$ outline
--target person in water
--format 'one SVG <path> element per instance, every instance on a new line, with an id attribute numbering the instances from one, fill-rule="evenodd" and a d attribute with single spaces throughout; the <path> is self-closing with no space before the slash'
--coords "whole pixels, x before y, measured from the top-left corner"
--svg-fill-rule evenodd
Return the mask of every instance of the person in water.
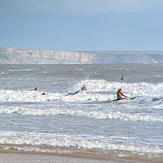
<path id="1" fill-rule="evenodd" d="M 38 87 L 36 87 L 35 86 L 34 91 L 38 91 Z M 41 95 L 45 95 L 45 92 L 42 92 Z"/>
<path id="2" fill-rule="evenodd" d="M 35 86 L 34 91 L 38 91 L 38 87 L 36 87 Z"/>
<path id="3" fill-rule="evenodd" d="M 124 78 L 124 75 L 122 75 L 121 80 L 125 79 Z"/>
<path id="4" fill-rule="evenodd" d="M 65 96 L 71 95 L 75 95 L 80 92 L 83 91 L 87 91 L 86 85 L 84 83 L 81 88 L 81 90 L 79 90 L 73 93 L 69 93 Z"/>
<path id="5" fill-rule="evenodd" d="M 83 86 L 81 88 L 82 91 L 87 91 L 86 85 L 84 83 Z"/>
<path id="6" fill-rule="evenodd" d="M 123 94 L 121 87 L 117 92 L 117 99 L 116 100 L 128 99 L 128 97 L 127 96 Z M 126 98 L 123 98 L 124 97 Z"/>

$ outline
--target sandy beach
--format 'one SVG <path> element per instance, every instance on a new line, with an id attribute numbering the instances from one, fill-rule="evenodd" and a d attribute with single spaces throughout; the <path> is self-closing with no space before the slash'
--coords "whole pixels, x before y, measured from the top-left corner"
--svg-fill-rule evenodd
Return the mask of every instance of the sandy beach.
<path id="1" fill-rule="evenodd" d="M 112 163 L 115 161 L 101 160 L 97 160 L 85 158 L 66 157 L 64 156 L 49 155 L 35 154 L 29 154 L 7 153 L 0 153 L 0 162 L 3 163 L 34 163 L 77 163 L 105 163 L 107 162 Z"/>
<path id="2" fill-rule="evenodd" d="M 162 163 L 162 156 L 155 156 L 137 155 L 131 154 L 133 155 L 128 155 L 120 152 L 116 153 L 117 152 L 105 153 L 97 151 L 84 151 L 76 149 L 77 150 L 73 149 L 71 153 L 66 153 L 67 149 L 63 148 L 56 148 L 56 150 L 54 153 L 41 152 L 33 151 L 24 151 L 20 149 L 25 149 L 21 146 L 16 146 L 10 145 L 8 146 L 0 145 L 0 163 Z"/>
<path id="3" fill-rule="evenodd" d="M 115 160 L 109 159 L 96 159 L 80 157 L 73 157 L 57 155 L 40 154 L 36 154 L 20 153 L 0 153 L 0 162 L 3 163 L 37 163 L 140 163 L 145 161 L 127 160 L 126 160 L 114 159 Z"/>

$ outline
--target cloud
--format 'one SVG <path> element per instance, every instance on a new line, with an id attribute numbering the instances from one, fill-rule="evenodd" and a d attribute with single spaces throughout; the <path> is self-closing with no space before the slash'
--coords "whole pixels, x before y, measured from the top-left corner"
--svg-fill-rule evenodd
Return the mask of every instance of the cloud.
<path id="1" fill-rule="evenodd" d="M 0 0 L 0 9 L 7 8 L 5 9 L 16 10 L 22 10 L 26 12 L 32 12 L 53 13 L 58 12 L 56 13 L 83 14 L 95 14 L 109 12 L 142 12 L 147 11 L 158 12 L 162 12 L 163 5 L 163 1 L 161 0 L 11 0 L 6 0 L 2 2 Z"/>

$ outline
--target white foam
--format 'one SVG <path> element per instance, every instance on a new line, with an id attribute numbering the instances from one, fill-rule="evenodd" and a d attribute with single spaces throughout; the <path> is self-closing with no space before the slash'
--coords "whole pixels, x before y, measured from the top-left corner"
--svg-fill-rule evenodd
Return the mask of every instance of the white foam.
<path id="1" fill-rule="evenodd" d="M 42 95 L 42 92 L 34 91 L 22 91 L 18 90 L 20 91 L 8 90 L 0 90 L 1 95 L 0 100 L 2 102 L 45 102 L 50 101 L 57 100 L 62 98 L 62 95 L 59 93 L 47 93 L 46 95 Z"/>
<path id="2" fill-rule="evenodd" d="M 113 82 L 109 82 L 105 80 L 84 80 L 74 86 L 74 88 L 80 88 L 82 84 L 86 84 L 89 90 L 92 91 L 102 91 L 115 92 L 116 95 L 116 91 L 120 88 L 122 88 L 124 91 L 125 92 L 129 94 L 141 93 L 142 95 L 150 97 L 157 96 L 155 97 L 162 96 L 163 96 L 163 92 L 161 91 L 159 91 L 163 89 L 163 83 L 156 84 L 146 83 L 145 82 L 139 83 L 127 83 Z"/>
<path id="3" fill-rule="evenodd" d="M 66 139 L 58 138 L 45 138 L 37 136 L 33 137 L 27 136 L 21 136 L 19 137 L 0 137 L 0 144 L 6 144 L 25 145 L 30 145 L 39 146 L 43 145 L 57 147 L 72 147 L 82 149 L 99 149 L 103 150 L 120 151 L 127 151 L 139 153 L 153 153 L 151 154 L 158 153 L 163 153 L 163 148 L 162 148 L 158 146 L 147 145 L 143 144 L 141 145 L 137 144 L 121 143 L 114 143 L 102 141 L 94 140 L 82 140 L 74 139 L 70 139 L 64 138 Z M 23 149 L 27 150 L 29 149 L 25 148 Z"/>
<path id="4" fill-rule="evenodd" d="M 116 94 L 117 90 L 121 87 L 126 95 L 131 96 L 135 94 L 140 93 L 147 101 L 151 101 L 153 97 L 162 98 L 163 96 L 163 91 L 159 91 L 163 89 L 163 83 L 158 84 L 140 83 L 131 83 L 133 84 L 125 83 L 111 82 L 113 83 L 103 80 L 86 80 L 76 84 L 73 88 L 73 92 L 80 90 L 81 85 L 84 83 L 87 85 L 88 91 L 90 93 L 82 92 L 81 92 L 73 96 L 65 96 L 67 93 L 62 94 L 58 92 L 59 93 L 49 93 L 51 92 L 46 93 L 43 97 L 42 92 L 30 91 L 23 91 L 17 90 L 19 91 L 9 90 L 0 90 L 0 94 L 1 94 L 0 98 L 0 102 L 43 102 L 59 100 L 64 101 L 70 101 L 68 102 L 75 101 L 87 101 L 94 102 L 96 101 L 100 102 L 112 100 L 116 98 Z"/>
<path id="5" fill-rule="evenodd" d="M 16 114 L 27 115 L 38 116 L 43 115 L 47 116 L 58 115 L 63 115 L 80 116 L 89 118 L 100 119 L 118 119 L 126 121 L 134 121 L 151 122 L 163 122 L 163 116 L 159 116 L 142 113 L 127 113 L 119 111 L 86 111 L 78 109 L 66 109 L 52 108 L 46 109 L 32 108 L 13 106 L 7 106 L 9 107 L 4 106 L 0 106 L 0 113 L 7 114 Z"/>

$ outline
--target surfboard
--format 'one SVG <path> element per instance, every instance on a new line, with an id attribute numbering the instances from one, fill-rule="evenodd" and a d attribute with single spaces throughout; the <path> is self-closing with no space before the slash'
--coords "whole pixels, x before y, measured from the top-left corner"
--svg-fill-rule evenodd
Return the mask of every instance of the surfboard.
<path id="1" fill-rule="evenodd" d="M 138 93 L 129 97 L 127 98 L 130 99 L 134 99 L 141 96 L 141 93 Z"/>
<path id="2" fill-rule="evenodd" d="M 118 101 L 119 102 L 119 101 L 128 101 L 128 100 L 132 100 L 134 99 L 141 96 L 142 95 L 140 93 L 131 96 L 129 96 L 127 100 L 126 98 L 119 100 L 115 99 L 110 102 L 115 102 Z M 121 103 L 121 102 L 120 102 Z M 123 103 L 123 102 L 122 103 Z"/>

